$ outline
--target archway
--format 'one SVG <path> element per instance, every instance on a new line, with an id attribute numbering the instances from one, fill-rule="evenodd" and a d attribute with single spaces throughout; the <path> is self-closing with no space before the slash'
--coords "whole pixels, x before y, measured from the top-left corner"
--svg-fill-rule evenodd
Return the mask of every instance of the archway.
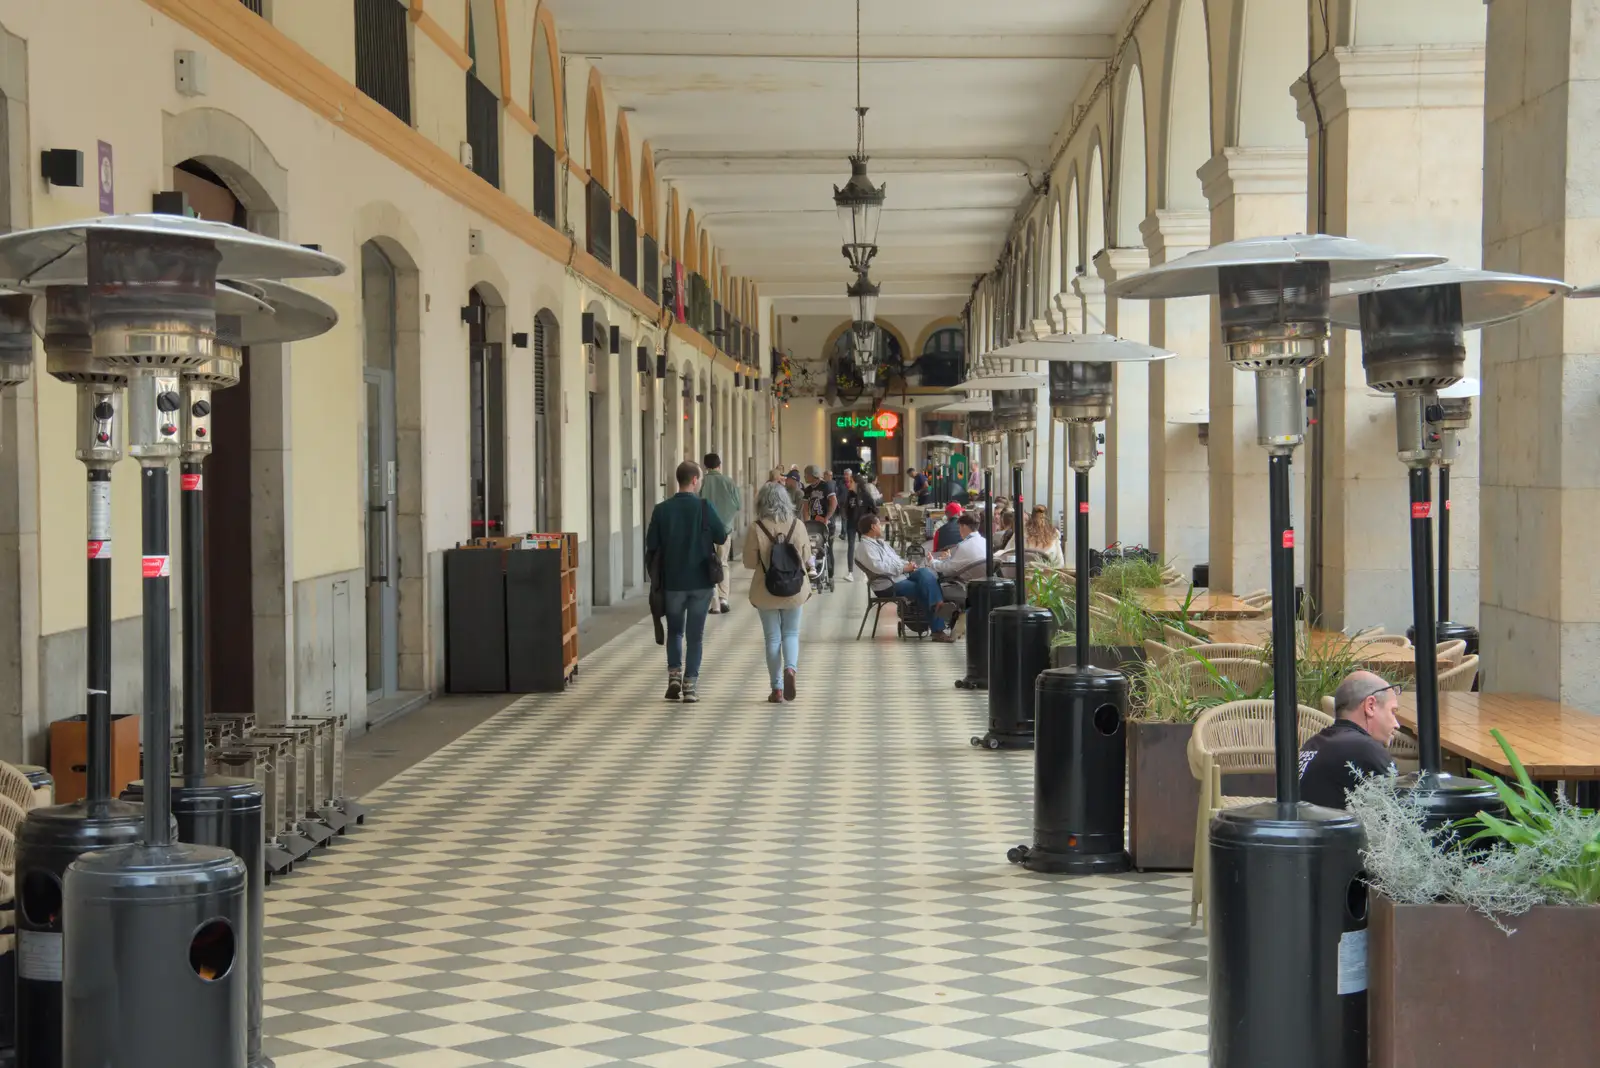
<path id="1" fill-rule="evenodd" d="M 561 428 L 560 323 L 552 309 L 543 307 L 535 316 L 533 336 L 534 392 L 534 488 L 536 527 L 540 532 L 557 532 L 564 529 L 561 505 L 560 471 Z"/>
<path id="2" fill-rule="evenodd" d="M 1180 0 L 1180 8 L 1175 22 L 1166 106 L 1165 162 L 1159 172 L 1163 186 L 1158 192 L 1158 201 L 1164 208 L 1200 211 L 1209 209 L 1197 171 L 1212 155 L 1210 107 L 1210 79 L 1206 48 L 1206 31 L 1203 0 Z"/>
<path id="3" fill-rule="evenodd" d="M 507 530 L 505 363 L 504 354 L 505 305 L 495 288 L 480 282 L 468 292 L 469 336 L 468 366 L 469 444 L 468 454 L 469 530 L 472 538 L 504 536 Z"/>

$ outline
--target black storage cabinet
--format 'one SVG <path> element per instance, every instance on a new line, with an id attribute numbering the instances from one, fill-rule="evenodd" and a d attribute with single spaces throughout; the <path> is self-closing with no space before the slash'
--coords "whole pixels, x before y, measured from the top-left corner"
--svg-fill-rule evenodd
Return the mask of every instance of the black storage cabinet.
<path id="1" fill-rule="evenodd" d="M 561 691 L 566 685 L 562 551 L 552 549 L 459 548 L 445 551 L 447 690 L 452 693 L 521 693 Z"/>

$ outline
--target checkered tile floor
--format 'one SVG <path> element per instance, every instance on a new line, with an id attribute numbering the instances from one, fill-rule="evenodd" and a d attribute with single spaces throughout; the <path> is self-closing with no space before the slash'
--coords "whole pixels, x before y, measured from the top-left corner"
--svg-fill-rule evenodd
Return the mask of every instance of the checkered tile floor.
<path id="1" fill-rule="evenodd" d="M 986 697 L 954 689 L 965 647 L 896 640 L 888 618 L 875 641 L 853 641 L 865 591 L 845 583 L 807 607 L 798 703 L 769 706 L 757 615 L 745 602 L 709 621 L 700 705 L 664 704 L 664 662 L 647 620 L 586 659 L 573 691 L 525 698 L 371 795 L 369 824 L 268 890 L 266 1049 L 280 1068 L 464 1068 L 475 1065 L 840 1068 L 859 1065 L 1201 1068 L 1206 1063 L 1204 941 L 1187 923 L 1188 875 L 1073 878 L 1033 875 L 1005 862 L 1005 849 L 1030 838 L 1032 754 L 970 749 L 986 720 Z"/>

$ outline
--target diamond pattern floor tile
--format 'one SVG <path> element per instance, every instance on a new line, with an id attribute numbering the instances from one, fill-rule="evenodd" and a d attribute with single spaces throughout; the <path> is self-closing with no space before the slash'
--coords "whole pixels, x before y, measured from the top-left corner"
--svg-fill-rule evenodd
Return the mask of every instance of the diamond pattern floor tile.
<path id="1" fill-rule="evenodd" d="M 282 1068 L 411 1068 L 773 1065 L 779 1068 L 1203 1065 L 1206 1046 L 1204 937 L 1188 924 L 1188 875 L 1046 878 L 1006 863 L 1005 849 L 1030 838 L 1032 753 L 975 751 L 966 740 L 986 727 L 986 695 L 954 690 L 965 649 L 897 641 L 887 620 L 877 640 L 853 641 L 864 593 L 845 587 L 806 606 L 799 701 L 768 706 L 758 620 L 747 604 L 709 621 L 699 705 L 663 703 L 664 661 L 646 620 L 588 657 L 570 693 L 526 697 L 368 796 L 369 821 L 268 890 L 266 1049 Z"/>

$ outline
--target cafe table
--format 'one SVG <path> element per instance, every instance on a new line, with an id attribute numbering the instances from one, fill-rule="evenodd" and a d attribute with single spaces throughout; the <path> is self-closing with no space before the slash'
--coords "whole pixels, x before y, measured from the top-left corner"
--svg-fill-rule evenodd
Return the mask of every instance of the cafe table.
<path id="1" fill-rule="evenodd" d="M 1440 694 L 1440 740 L 1442 748 L 1465 758 L 1472 763 L 1507 777 L 1514 773 L 1490 730 L 1500 730 L 1534 780 L 1600 781 L 1600 716 L 1548 699 L 1525 694 L 1449 692 Z M 1401 695 L 1398 720 L 1414 732 L 1416 728 L 1416 694 L 1407 691 Z"/>
<path id="2" fill-rule="evenodd" d="M 1362 665 L 1368 669 L 1411 678 L 1415 673 L 1415 650 L 1413 646 L 1363 641 L 1360 636 L 1352 637 L 1336 631 L 1312 629 L 1308 643 L 1314 648 L 1327 644 L 1350 642 Z M 1217 643 L 1234 643 L 1265 646 L 1271 636 L 1271 618 L 1204 620 L 1197 627 L 1205 632 L 1209 641 Z M 1450 665 L 1441 658 L 1439 665 L 1441 671 Z"/>
<path id="3" fill-rule="evenodd" d="M 1147 612 L 1159 616 L 1177 617 L 1183 614 L 1186 602 L 1188 618 L 1198 620 L 1254 619 L 1264 615 L 1263 609 L 1253 605 L 1230 593 L 1214 592 L 1197 592 L 1190 601 L 1187 590 L 1169 587 L 1129 591 L 1126 595 L 1133 598 Z"/>

